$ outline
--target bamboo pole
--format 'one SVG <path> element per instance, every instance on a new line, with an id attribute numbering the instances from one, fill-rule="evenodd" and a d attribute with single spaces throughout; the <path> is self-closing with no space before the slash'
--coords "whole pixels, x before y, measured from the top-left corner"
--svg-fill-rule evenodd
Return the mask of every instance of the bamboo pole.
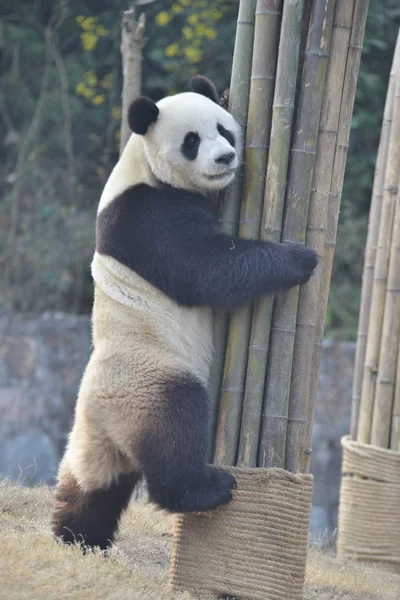
<path id="1" fill-rule="evenodd" d="M 346 162 L 352 115 L 355 97 L 366 22 L 368 10 L 368 0 L 356 0 L 351 24 L 350 41 L 346 63 L 346 67 L 342 97 L 333 171 L 329 197 L 327 227 L 325 243 L 324 259 L 319 275 L 320 279 L 319 304 L 311 369 L 311 375 L 307 414 L 306 451 L 304 471 L 308 472 L 310 463 L 312 432 L 317 396 L 320 365 L 325 321 L 336 238 L 342 189 Z"/>
<path id="2" fill-rule="evenodd" d="M 365 358 L 360 409 L 360 413 L 357 440 L 366 444 L 371 442 L 372 419 L 373 415 L 376 381 L 379 364 L 379 357 L 382 333 L 383 313 L 388 275 L 390 248 L 391 243 L 400 164 L 400 76 L 396 74 L 392 125 L 390 135 L 388 154 L 388 158 L 385 175 L 384 190 L 374 275 L 369 327 Z"/>
<path id="3" fill-rule="evenodd" d="M 400 187 L 398 183 L 391 247 L 390 253 L 387 284 L 379 360 L 371 433 L 371 444 L 385 448 L 389 447 L 391 421 L 392 417 L 392 409 L 395 386 L 396 374 L 398 341 L 400 330 Z"/>
<path id="4" fill-rule="evenodd" d="M 371 305 L 373 280 L 380 222 L 383 193 L 385 170 L 387 159 L 393 108 L 395 74 L 400 68 L 400 36 L 398 36 L 389 80 L 380 139 L 376 163 L 372 196 L 369 216 L 368 229 L 362 280 L 362 289 L 360 307 L 353 384 L 350 435 L 353 440 L 357 439 L 357 434 L 364 365 Z"/>
<path id="5" fill-rule="evenodd" d="M 266 170 L 276 67 L 282 0 L 257 0 L 255 20 L 254 42 L 245 155 L 245 178 L 244 197 L 242 203 L 239 232 L 242 237 L 257 238 L 259 234 Z M 235 465 L 237 453 L 248 344 L 251 323 L 252 307 L 247 306 L 232 314 L 230 322 L 223 379 L 220 395 L 217 433 L 215 451 L 215 463 L 220 464 Z"/>
<path id="6" fill-rule="evenodd" d="M 239 7 L 229 95 L 229 110 L 240 126 L 243 141 L 246 137 L 247 121 L 250 87 L 251 70 L 253 51 L 254 27 L 256 0 L 241 0 Z M 212 459 L 214 434 L 216 429 L 218 405 L 224 362 L 229 323 L 229 313 L 221 311 L 214 311 L 214 358 L 210 373 L 209 390 L 211 408 L 210 415 L 210 441 L 209 458 Z M 244 175 L 244 170 L 242 167 L 225 197 L 223 202 L 222 217 L 222 229 L 225 233 L 236 235 L 239 217 Z M 243 165 L 244 151 L 238 157 Z"/>
<path id="7" fill-rule="evenodd" d="M 122 104 L 122 115 L 120 135 L 120 155 L 130 137 L 131 133 L 128 123 L 127 117 L 129 107 L 133 100 L 140 95 L 142 72 L 142 50 L 146 41 L 144 37 L 145 23 L 145 14 L 141 13 L 140 17 L 136 21 L 136 12 L 134 7 L 123 13 L 121 46 L 123 77 Z"/>
<path id="8" fill-rule="evenodd" d="M 305 242 L 305 229 L 312 175 L 315 157 L 316 141 L 326 69 L 326 49 L 329 45 L 329 33 L 332 24 L 333 0 L 316 0 L 312 10 L 306 54 L 303 69 L 298 108 L 293 142 L 291 150 L 291 165 L 284 217 L 282 239 L 286 242 Z M 268 360 L 266 388 L 264 398 L 264 411 L 260 438 L 259 461 L 260 466 L 283 466 L 285 453 L 288 400 L 296 310 L 297 308 L 298 288 L 294 288 L 285 294 L 275 299 Z M 274 433 L 273 453 L 268 452 L 269 434 Z M 272 420 L 276 425 L 269 426 Z"/>
<path id="9" fill-rule="evenodd" d="M 298 473 L 302 467 L 302 460 L 304 453 L 307 423 L 307 394 L 303 393 L 301 377 L 307 377 L 307 370 L 310 366 L 311 360 L 307 362 L 307 352 L 311 353 L 303 335 L 300 335 L 300 352 L 296 351 L 293 356 L 292 371 L 292 377 L 289 383 L 290 388 L 286 446 L 285 469 Z M 326 2 L 323 18 L 319 44 L 316 69 L 318 85 L 321 86 L 320 98 L 313 108 L 316 113 L 312 131 L 312 148 L 316 154 L 319 125 L 322 103 L 331 39 L 335 2 Z M 311 322 L 311 331 L 314 326 L 312 321 L 316 316 L 311 312 L 307 310 L 303 316 L 305 323 Z M 309 204 L 312 186 L 313 172 L 312 168 L 307 191 L 308 196 L 307 209 Z M 303 225 L 305 238 L 308 212 L 301 218 L 306 220 Z M 300 291 L 297 287 L 296 299 L 299 299 Z M 299 328 L 298 334 L 303 334 L 304 330 Z M 299 326 L 304 324 L 296 318 Z M 300 359 L 303 357 L 304 368 Z M 296 222 L 298 217 L 295 212 Z M 298 350 L 295 346 L 292 350 Z M 317 18 L 321 18 L 320 13 Z M 315 163 L 315 153 L 313 162 Z"/>
<path id="10" fill-rule="evenodd" d="M 347 0 L 337 0 L 333 18 L 332 35 L 325 87 L 319 126 L 316 157 L 308 217 L 306 236 L 306 245 L 313 248 L 320 257 L 320 264 L 314 276 L 300 289 L 296 325 L 296 331 L 293 355 L 292 377 L 289 403 L 297 407 L 298 412 L 297 417 L 301 423 L 308 421 L 308 403 L 313 361 L 314 343 L 318 325 L 317 318 L 320 299 L 320 286 L 324 263 L 325 240 L 327 227 L 329 196 L 333 170 L 342 96 L 354 3 Z M 306 424 L 300 424 L 301 434 L 298 440 L 296 465 L 299 470 L 304 470 L 309 450 L 307 443 Z"/>
<path id="11" fill-rule="evenodd" d="M 304 0 L 295 0 L 284 3 L 278 55 L 277 73 L 273 105 L 272 122 L 263 208 L 262 223 L 260 235 L 261 239 L 276 242 L 280 241 L 292 126 L 292 120 L 294 108 Z M 238 464 L 249 466 L 256 466 L 264 387 L 273 301 L 273 296 L 265 296 L 255 302 L 254 307 L 249 348 L 238 458 Z"/>
<path id="12" fill-rule="evenodd" d="M 390 445 L 390 449 L 395 451 L 400 452 L 400 338 L 399 336 L 398 353 L 398 359 L 396 373 L 396 381 L 392 415 L 391 430 Z"/>

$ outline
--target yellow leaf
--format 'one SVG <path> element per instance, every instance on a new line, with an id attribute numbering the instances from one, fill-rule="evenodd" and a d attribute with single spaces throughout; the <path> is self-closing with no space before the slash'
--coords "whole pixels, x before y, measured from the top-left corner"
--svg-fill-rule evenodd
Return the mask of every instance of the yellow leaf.
<path id="1" fill-rule="evenodd" d="M 157 25 L 161 26 L 165 26 L 170 22 L 171 18 L 168 12 L 164 11 L 158 13 L 155 18 Z"/>
<path id="2" fill-rule="evenodd" d="M 182 32 L 185 38 L 185 39 L 189 40 L 193 39 L 194 36 L 193 31 L 191 28 L 187 27 L 183 27 Z"/>
<path id="3" fill-rule="evenodd" d="M 179 51 L 179 47 L 177 43 L 174 43 L 170 45 L 165 49 L 165 55 L 168 57 L 173 57 L 177 55 Z"/>
<path id="4" fill-rule="evenodd" d="M 190 46 L 185 48 L 184 53 L 186 57 L 189 61 L 193 63 L 197 63 L 200 62 L 202 55 L 201 50 Z"/>
<path id="5" fill-rule="evenodd" d="M 86 31 L 81 34 L 81 39 L 83 47 L 85 50 L 89 51 L 93 50 L 96 46 L 97 45 L 98 37 L 94 34 Z"/>
<path id="6" fill-rule="evenodd" d="M 112 109 L 112 117 L 116 120 L 120 120 L 121 118 L 121 108 L 118 106 L 114 106 Z"/>
<path id="7" fill-rule="evenodd" d="M 92 100 L 92 104 L 96 105 L 100 105 L 100 104 L 104 103 L 105 99 L 105 96 L 101 94 L 97 94 L 99 95 L 94 96 Z"/>

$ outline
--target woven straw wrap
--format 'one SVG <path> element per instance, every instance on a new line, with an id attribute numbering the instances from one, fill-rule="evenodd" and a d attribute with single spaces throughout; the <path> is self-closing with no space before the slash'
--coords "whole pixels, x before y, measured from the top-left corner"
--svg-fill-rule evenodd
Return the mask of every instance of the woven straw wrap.
<path id="1" fill-rule="evenodd" d="M 171 581 L 174 589 L 186 589 L 196 593 L 227 594 L 244 599 L 259 600 L 301 600 L 303 595 L 310 509 L 313 479 L 311 475 L 295 475 L 281 469 L 245 468 L 230 467 L 230 471 L 235 475 L 238 485 L 231 503 L 207 514 L 178 515 L 175 524 L 171 570 Z"/>
<path id="2" fill-rule="evenodd" d="M 344 560 L 355 560 L 378 563 L 391 570 L 400 572 L 400 453 L 389 450 L 352 441 L 347 436 L 342 439 L 343 453 L 342 471 L 343 475 L 341 487 L 339 517 L 338 556 Z"/>

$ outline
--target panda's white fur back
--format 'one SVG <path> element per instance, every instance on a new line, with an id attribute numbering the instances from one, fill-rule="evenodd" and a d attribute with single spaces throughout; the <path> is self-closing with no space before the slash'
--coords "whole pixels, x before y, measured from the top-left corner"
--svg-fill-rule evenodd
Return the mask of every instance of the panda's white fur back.
<path id="1" fill-rule="evenodd" d="M 116 198 L 130 186 L 140 182 L 146 183 L 151 186 L 157 186 L 156 179 L 150 168 L 147 158 L 144 151 L 143 140 L 141 136 L 132 133 L 122 154 L 119 160 L 112 171 L 106 183 L 102 193 L 98 207 L 98 214 L 108 206 Z"/>

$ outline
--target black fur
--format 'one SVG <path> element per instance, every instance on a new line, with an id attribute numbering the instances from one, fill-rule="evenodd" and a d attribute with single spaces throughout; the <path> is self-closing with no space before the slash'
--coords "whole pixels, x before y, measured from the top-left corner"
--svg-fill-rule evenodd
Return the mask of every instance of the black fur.
<path id="1" fill-rule="evenodd" d="M 208 199 L 200 195 L 166 186 L 160 190 L 141 183 L 127 190 L 112 202 L 99 214 L 97 222 L 97 252 L 110 256 L 132 269 L 178 303 L 189 306 L 206 306 L 231 309 L 249 302 L 261 294 L 283 291 L 307 281 L 318 263 L 315 251 L 298 244 L 277 244 L 228 236 L 220 232 L 215 205 Z"/>
<path id="2" fill-rule="evenodd" d="M 230 143 L 232 147 L 235 147 L 235 138 L 232 132 L 226 129 L 220 124 L 219 123 L 217 127 L 219 134 L 223 137 Z"/>
<path id="3" fill-rule="evenodd" d="M 217 158 L 215 159 L 215 163 L 220 164 L 224 164 L 229 165 L 234 159 L 236 155 L 235 152 L 229 152 L 221 155 Z"/>
<path id="4" fill-rule="evenodd" d="M 200 144 L 200 138 L 198 134 L 194 132 L 190 132 L 186 134 L 186 135 L 182 144 L 181 149 L 182 154 L 187 160 L 194 161 L 197 157 Z"/>
<path id="5" fill-rule="evenodd" d="M 206 464 L 206 455 L 208 444 L 208 400 L 207 393 L 203 385 L 191 375 L 182 375 L 174 379 L 166 382 L 161 394 L 159 408 L 152 423 L 148 423 L 145 435 L 139 446 L 138 456 L 148 485 L 150 499 L 164 509 L 174 512 L 198 512 L 211 510 L 222 504 L 227 503 L 232 499 L 232 490 L 235 486 L 235 479 L 231 474 Z"/>
<path id="6" fill-rule="evenodd" d="M 133 132 L 140 135 L 145 135 L 150 125 L 157 120 L 159 112 L 157 105 L 153 101 L 146 97 L 140 97 L 133 101 L 128 111 L 128 123 L 131 130 Z"/>
<path id="7" fill-rule="evenodd" d="M 209 79 L 201 75 L 196 75 L 191 79 L 190 86 L 191 91 L 199 94 L 204 96 L 208 98 L 219 105 L 221 104 L 220 98 L 215 86 Z"/>
<path id="8" fill-rule="evenodd" d="M 101 489 L 88 493 L 83 493 L 72 475 L 64 475 L 57 487 L 52 526 L 53 533 L 67 543 L 81 543 L 83 547 L 87 546 L 91 547 L 98 546 L 102 549 L 108 548 L 112 543 L 122 512 L 126 509 L 135 486 L 141 478 L 140 474 L 133 473 L 120 475 L 119 480 L 106 489 Z"/>

